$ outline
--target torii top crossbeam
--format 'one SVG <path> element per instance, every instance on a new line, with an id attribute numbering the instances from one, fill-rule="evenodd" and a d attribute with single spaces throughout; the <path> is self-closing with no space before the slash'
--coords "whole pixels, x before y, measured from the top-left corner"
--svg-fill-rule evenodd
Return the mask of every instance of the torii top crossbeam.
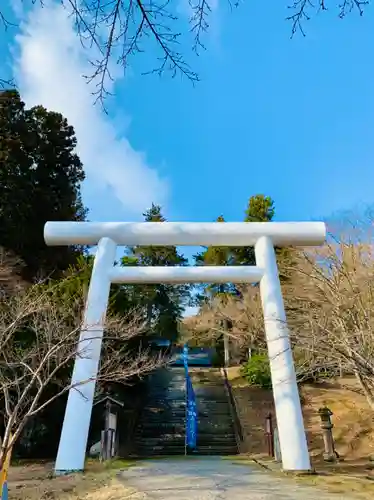
<path id="1" fill-rule="evenodd" d="M 96 245 L 102 237 L 107 237 L 111 239 L 118 245 L 143 245 L 162 246 L 166 245 L 187 246 L 254 246 L 260 237 L 269 236 L 275 246 L 311 246 L 323 244 L 326 237 L 326 225 L 322 222 L 212 222 L 206 223 L 176 222 L 64 222 L 47 222 L 44 229 L 44 237 L 47 245 Z"/>

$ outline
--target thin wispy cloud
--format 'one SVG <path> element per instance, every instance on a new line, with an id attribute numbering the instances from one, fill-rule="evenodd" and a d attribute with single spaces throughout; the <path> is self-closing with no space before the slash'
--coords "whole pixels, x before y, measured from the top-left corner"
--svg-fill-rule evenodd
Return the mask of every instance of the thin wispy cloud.
<path id="1" fill-rule="evenodd" d="M 99 105 L 94 106 L 93 87 L 87 84 L 82 76 L 91 72 L 88 61 L 89 55 L 81 45 L 73 28 L 72 19 L 68 17 L 68 12 L 59 4 L 50 1 L 43 9 L 38 5 L 23 15 L 19 33 L 16 38 L 15 54 L 13 70 L 21 95 L 27 106 L 41 104 L 48 109 L 62 113 L 75 128 L 78 144 L 78 153 L 84 165 L 86 174 L 86 183 L 92 196 L 112 192 L 127 213 L 139 214 L 153 202 L 164 204 L 168 196 L 168 183 L 166 179 L 161 178 L 157 171 L 149 165 L 145 154 L 135 150 L 125 136 L 118 137 L 118 132 L 115 126 L 118 120 L 118 113 L 113 121 L 104 114 Z M 124 115 L 123 122 L 130 123 L 129 117 Z"/>

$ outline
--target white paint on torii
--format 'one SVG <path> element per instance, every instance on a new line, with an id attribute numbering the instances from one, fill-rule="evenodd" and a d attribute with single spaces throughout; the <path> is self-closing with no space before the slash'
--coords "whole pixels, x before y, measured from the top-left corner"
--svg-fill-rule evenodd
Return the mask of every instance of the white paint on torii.
<path id="1" fill-rule="evenodd" d="M 98 245 L 92 272 L 78 351 L 84 350 L 86 356 L 76 358 L 72 378 L 72 386 L 86 380 L 91 381 L 80 386 L 79 391 L 70 389 L 55 467 L 57 473 L 83 470 L 97 374 L 99 365 L 103 332 L 111 283 L 222 283 L 226 282 L 245 283 L 259 283 L 265 323 L 265 332 L 268 348 L 278 431 L 284 470 L 307 470 L 311 468 L 287 325 L 275 254 L 274 246 L 311 246 L 323 244 L 326 237 L 325 223 L 318 222 L 224 223 L 220 222 L 206 223 L 147 222 L 135 223 L 47 222 L 45 226 L 44 235 L 47 245 Z M 162 246 L 166 245 L 213 246 L 254 246 L 257 266 L 161 267 L 114 267 L 117 245 L 133 246 L 138 245 Z"/>

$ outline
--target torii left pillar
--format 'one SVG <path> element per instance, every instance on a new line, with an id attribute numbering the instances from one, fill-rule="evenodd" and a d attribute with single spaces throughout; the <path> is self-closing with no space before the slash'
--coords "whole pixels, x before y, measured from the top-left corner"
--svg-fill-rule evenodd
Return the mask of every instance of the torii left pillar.
<path id="1" fill-rule="evenodd" d="M 111 282 L 110 277 L 110 272 L 114 264 L 117 244 L 109 238 L 104 237 L 99 241 L 92 272 L 84 316 L 72 378 L 71 385 L 76 390 L 70 390 L 67 403 L 55 467 L 55 474 L 66 474 L 71 472 L 84 470 L 87 442 L 94 397 L 97 373 L 99 366 L 102 341 Z"/>

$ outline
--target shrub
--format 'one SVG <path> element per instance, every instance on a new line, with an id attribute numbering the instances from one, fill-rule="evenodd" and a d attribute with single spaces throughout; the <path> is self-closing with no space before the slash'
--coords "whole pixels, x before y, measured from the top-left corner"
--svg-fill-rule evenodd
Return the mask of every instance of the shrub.
<path id="1" fill-rule="evenodd" d="M 249 385 L 258 386 L 264 389 L 272 389 L 270 367 L 268 356 L 264 354 L 255 354 L 243 365 L 241 370 L 243 377 L 248 381 Z"/>

